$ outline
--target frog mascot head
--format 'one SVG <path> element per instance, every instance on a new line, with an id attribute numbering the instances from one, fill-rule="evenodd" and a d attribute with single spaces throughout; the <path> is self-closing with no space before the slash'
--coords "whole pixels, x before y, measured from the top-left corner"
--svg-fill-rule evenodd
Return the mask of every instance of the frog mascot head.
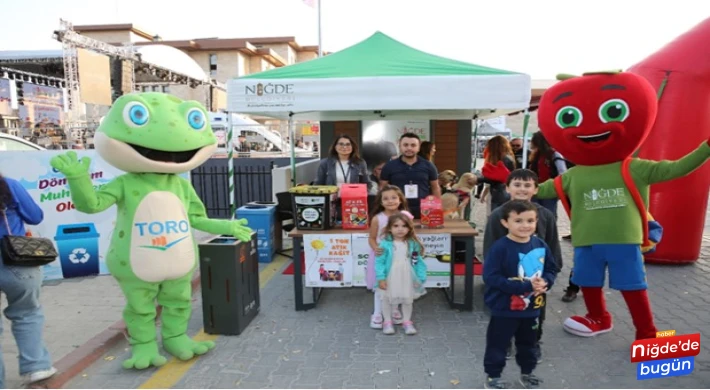
<path id="1" fill-rule="evenodd" d="M 573 316 L 565 320 L 563 329 L 575 335 L 589 337 L 611 331 L 613 327 L 611 314 L 607 311 L 602 289 L 607 268 L 609 273 L 609 286 L 622 292 L 635 326 L 637 339 L 656 338 L 656 329 L 647 293 L 647 285 L 642 253 L 653 240 L 653 234 L 649 234 L 648 199 L 650 185 L 684 176 L 701 166 L 710 156 L 710 145 L 704 141 L 693 151 L 676 161 L 652 161 L 630 157 L 648 136 L 655 121 L 658 105 L 654 89 L 646 79 L 631 73 L 612 71 L 585 74 L 581 77 L 563 76 L 560 81 L 545 92 L 540 101 L 538 120 L 541 131 L 554 149 L 577 165 L 556 178 L 547 181 L 540 186 L 537 196 L 542 199 L 560 198 L 570 214 L 574 257 L 573 282 L 581 287 L 588 313 L 584 316 Z"/>
<path id="2" fill-rule="evenodd" d="M 160 93 L 144 93 L 123 96 L 117 99 L 113 107 L 101 123 L 94 138 L 95 146 L 100 156 L 111 165 L 126 172 L 139 173 L 168 173 L 172 174 L 188 172 L 202 164 L 209 159 L 217 147 L 217 140 L 207 119 L 207 114 L 202 106 L 194 101 L 183 101 L 176 97 Z"/>
<path id="3" fill-rule="evenodd" d="M 243 241 L 251 240 L 252 235 L 244 220 L 214 220 L 207 217 L 204 205 L 189 182 L 176 174 L 186 172 L 200 165 L 210 157 L 217 143 L 207 119 L 207 112 L 199 103 L 160 93 L 137 93 L 125 95 L 116 100 L 95 134 L 95 144 L 100 157 L 125 173 L 97 190 L 92 184 L 89 173 L 90 159 L 86 157 L 79 159 L 74 151 L 55 156 L 51 161 L 52 166 L 66 176 L 76 210 L 86 213 L 97 213 L 117 205 L 116 224 L 106 256 L 106 263 L 111 274 L 116 278 L 126 297 L 126 306 L 123 313 L 131 346 L 131 356 L 123 362 L 123 367 L 141 369 L 165 364 L 167 360 L 158 350 L 155 300 L 163 307 L 161 332 L 163 348 L 178 359 L 186 361 L 215 347 L 213 341 L 194 341 L 186 334 L 191 311 L 191 279 L 197 264 L 197 244 L 193 238 L 192 229 L 236 237 Z"/>

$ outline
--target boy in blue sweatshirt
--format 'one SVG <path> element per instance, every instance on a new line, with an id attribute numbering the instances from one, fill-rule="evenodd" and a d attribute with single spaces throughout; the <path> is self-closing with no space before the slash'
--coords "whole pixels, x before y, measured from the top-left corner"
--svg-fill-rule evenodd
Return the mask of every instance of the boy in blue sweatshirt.
<path id="1" fill-rule="evenodd" d="M 556 216 L 549 210 L 539 204 L 535 203 L 537 210 L 537 227 L 535 235 L 544 241 L 551 251 L 557 266 L 557 274 L 562 269 L 562 258 Z M 527 169 L 516 169 L 507 177 L 506 190 L 513 200 L 523 200 L 532 201 L 538 190 L 538 177 L 536 173 Z M 501 223 L 502 215 L 502 206 L 491 211 L 485 229 L 483 247 L 484 262 L 488 256 L 490 249 L 496 241 L 508 234 L 507 228 Z M 540 310 L 538 333 L 537 357 L 540 364 L 542 356 L 540 344 L 542 337 L 542 330 L 546 314 L 546 294 L 543 294 L 544 303 Z M 512 344 L 508 349 L 507 359 L 512 358 Z"/>
<path id="2" fill-rule="evenodd" d="M 499 389 L 506 388 L 507 384 L 501 380 L 501 375 L 506 363 L 506 351 L 512 339 L 515 338 L 516 360 L 521 369 L 520 383 L 526 388 L 537 388 L 542 381 L 533 374 L 537 361 L 537 332 L 540 309 L 545 304 L 543 294 L 554 284 L 557 268 L 554 257 L 546 243 L 534 235 L 536 229 L 538 209 L 532 202 L 520 200 L 512 200 L 502 206 L 501 222 L 509 233 L 495 242 L 489 252 L 484 263 L 483 278 L 485 284 L 484 301 L 492 312 L 487 331 L 484 367 L 487 376 L 485 387 Z"/>

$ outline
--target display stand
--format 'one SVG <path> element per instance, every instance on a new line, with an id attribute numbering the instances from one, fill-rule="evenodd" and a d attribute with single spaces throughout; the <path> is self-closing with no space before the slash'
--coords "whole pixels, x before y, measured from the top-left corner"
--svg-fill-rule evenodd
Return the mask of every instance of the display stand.
<path id="1" fill-rule="evenodd" d="M 434 229 L 418 228 L 414 229 L 418 235 L 450 235 L 450 264 L 451 268 L 450 275 L 450 282 L 447 287 L 441 288 L 452 308 L 465 311 L 473 311 L 473 291 L 474 283 L 473 272 L 474 268 L 473 259 L 475 255 L 474 240 L 478 233 L 470 224 L 462 220 L 446 220 L 443 228 Z M 305 311 L 316 307 L 325 287 L 304 287 L 303 265 L 301 261 L 303 251 L 301 247 L 304 240 L 304 236 L 315 233 L 311 231 L 301 231 L 294 229 L 288 235 L 293 239 L 295 311 Z M 454 277 L 454 253 L 456 241 L 465 243 L 465 268 L 463 292 L 463 301 L 456 301 Z M 317 232 L 323 240 L 329 240 L 329 236 L 339 237 L 343 235 L 362 234 L 362 232 L 337 228 Z M 313 298 L 311 303 L 304 303 L 304 292 L 307 288 L 311 290 Z M 415 221 L 415 225 L 419 227 L 419 221 Z"/>

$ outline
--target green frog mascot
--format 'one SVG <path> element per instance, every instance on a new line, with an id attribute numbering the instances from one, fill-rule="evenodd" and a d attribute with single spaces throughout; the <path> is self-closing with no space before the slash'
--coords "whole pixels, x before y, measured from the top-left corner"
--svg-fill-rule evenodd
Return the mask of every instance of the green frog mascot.
<path id="1" fill-rule="evenodd" d="M 118 282 L 126 298 L 126 304 L 123 314 L 131 346 L 131 357 L 123 362 L 124 369 L 142 369 L 165 364 L 167 360 L 158 350 L 155 300 L 162 306 L 161 329 L 163 348 L 178 359 L 187 360 L 206 353 L 216 345 L 211 341 L 194 341 L 186 334 L 191 313 L 191 279 L 197 264 L 197 246 L 192 234 L 192 228 L 210 233 L 233 236 L 243 241 L 250 240 L 251 229 L 246 226 L 246 220 L 223 220 L 209 219 L 203 204 L 189 181 L 177 175 L 195 169 L 209 158 L 218 145 L 207 118 L 207 111 L 199 103 L 160 93 L 134 93 L 117 99 L 97 130 L 94 140 L 98 154 L 108 163 L 125 172 L 98 190 L 94 189 L 89 175 L 90 159 L 86 157 L 79 159 L 75 152 L 58 155 L 51 159 L 51 166 L 66 176 L 73 202 L 78 212 L 99 213 L 116 204 L 117 208 L 116 224 L 106 256 L 108 269 Z"/>

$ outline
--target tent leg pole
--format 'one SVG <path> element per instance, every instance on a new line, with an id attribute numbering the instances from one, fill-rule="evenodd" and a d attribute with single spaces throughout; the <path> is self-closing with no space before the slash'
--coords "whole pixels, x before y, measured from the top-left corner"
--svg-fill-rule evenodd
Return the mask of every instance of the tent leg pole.
<path id="1" fill-rule="evenodd" d="M 291 176 L 292 186 L 296 186 L 296 174 L 295 151 L 295 126 L 293 120 L 293 113 L 289 113 L 288 127 L 289 137 L 291 161 Z"/>
<path id="2" fill-rule="evenodd" d="M 527 169 L 528 159 L 528 127 L 530 115 L 528 109 L 525 109 L 523 128 L 523 169 Z"/>

